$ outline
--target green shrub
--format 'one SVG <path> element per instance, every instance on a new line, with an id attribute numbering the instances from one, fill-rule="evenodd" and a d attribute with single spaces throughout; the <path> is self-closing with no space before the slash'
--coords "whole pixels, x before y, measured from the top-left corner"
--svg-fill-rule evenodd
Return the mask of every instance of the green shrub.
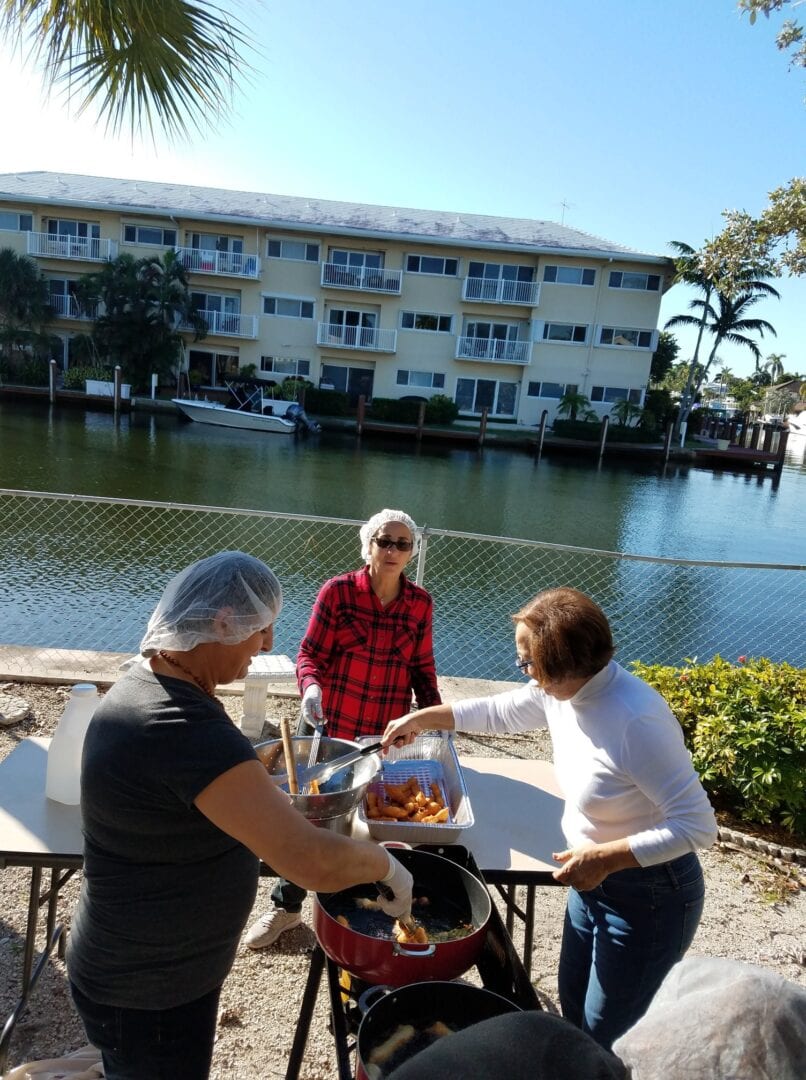
<path id="1" fill-rule="evenodd" d="M 661 693 L 680 722 L 696 768 L 705 787 L 717 807 L 728 809 L 747 822 L 778 823 L 802 837 L 806 830 L 806 670 L 760 658 L 740 658 L 735 666 L 718 656 L 706 664 L 691 663 L 682 669 L 634 662 L 633 671 Z"/>
<path id="2" fill-rule="evenodd" d="M 451 425 L 459 415 L 459 409 L 453 399 L 444 394 L 437 394 L 432 396 L 426 404 L 425 418 L 426 424 L 441 425 Z"/>
<path id="3" fill-rule="evenodd" d="M 313 415 L 338 416 L 348 416 L 351 410 L 348 396 L 345 392 L 334 390 L 325 390 L 312 386 L 306 390 L 305 406 L 306 412 Z"/>
<path id="4" fill-rule="evenodd" d="M 416 425 L 418 421 L 420 408 L 422 403 L 417 401 L 374 397 L 368 409 L 368 417 L 376 421 Z"/>
<path id="5" fill-rule="evenodd" d="M 112 369 L 98 366 L 69 367 L 64 373 L 64 389 L 85 391 L 85 380 L 113 381 L 114 377 Z"/>
<path id="6" fill-rule="evenodd" d="M 15 378 L 21 385 L 41 387 L 49 385 L 49 361 L 39 357 L 27 356 L 17 363 Z"/>

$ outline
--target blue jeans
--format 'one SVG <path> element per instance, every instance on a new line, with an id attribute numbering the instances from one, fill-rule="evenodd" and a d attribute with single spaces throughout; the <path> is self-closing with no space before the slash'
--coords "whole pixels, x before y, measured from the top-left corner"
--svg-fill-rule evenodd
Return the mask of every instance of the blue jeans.
<path id="1" fill-rule="evenodd" d="M 89 1041 L 101 1052 L 106 1080 L 208 1080 L 216 1025 L 220 986 L 194 1002 L 163 1010 L 141 1010 L 102 1005 L 90 1000 L 71 982 L 71 990 L 77 1010 L 83 1022 Z"/>
<path id="2" fill-rule="evenodd" d="M 275 907 L 281 908 L 290 913 L 301 913 L 303 903 L 307 895 L 307 890 L 284 878 L 279 878 L 271 894 L 271 898 Z"/>
<path id="3" fill-rule="evenodd" d="M 699 861 L 693 852 L 666 863 L 644 868 L 630 868 L 611 874 L 595 889 L 583 892 L 569 890 L 563 933 L 559 971 L 559 993 L 563 1015 L 607 1048 L 643 1015 L 666 974 L 688 949 L 700 920 L 704 901 L 704 881 Z"/>

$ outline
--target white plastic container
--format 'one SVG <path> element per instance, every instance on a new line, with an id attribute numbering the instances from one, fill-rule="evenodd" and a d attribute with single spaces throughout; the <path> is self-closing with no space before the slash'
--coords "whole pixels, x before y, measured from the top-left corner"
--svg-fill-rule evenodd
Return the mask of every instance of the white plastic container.
<path id="1" fill-rule="evenodd" d="M 260 739 L 266 717 L 267 697 L 269 684 L 296 684 L 295 666 L 288 656 L 279 654 L 259 654 L 253 658 L 244 681 L 243 716 L 240 730 L 250 739 Z"/>
<path id="2" fill-rule="evenodd" d="M 88 725 L 100 700 L 95 683 L 79 683 L 74 686 L 49 747 L 46 777 L 46 797 L 71 806 L 80 803 L 80 775 L 83 744 Z"/>

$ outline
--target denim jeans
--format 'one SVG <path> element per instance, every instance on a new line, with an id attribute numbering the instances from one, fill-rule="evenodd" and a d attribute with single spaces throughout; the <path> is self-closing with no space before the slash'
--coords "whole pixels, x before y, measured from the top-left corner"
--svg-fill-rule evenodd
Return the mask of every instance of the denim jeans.
<path id="1" fill-rule="evenodd" d="M 559 969 L 559 992 L 563 1015 L 589 1034 L 606 1049 L 642 1016 L 667 973 L 688 949 L 700 920 L 704 901 L 704 881 L 699 861 L 693 852 L 669 862 L 644 868 L 630 868 L 611 874 L 593 890 L 582 892 L 571 889 L 567 900 Z"/>
<path id="2" fill-rule="evenodd" d="M 286 879 L 279 878 L 271 894 L 272 901 L 275 906 L 291 913 L 300 913 L 307 894 L 305 889 Z"/>
<path id="3" fill-rule="evenodd" d="M 193 1002 L 165 1010 L 141 1010 L 102 1005 L 90 1000 L 71 982 L 71 990 L 77 1010 L 83 1022 L 89 1041 L 101 1052 L 106 1080 L 207 1080 L 213 1051 L 220 987 Z"/>

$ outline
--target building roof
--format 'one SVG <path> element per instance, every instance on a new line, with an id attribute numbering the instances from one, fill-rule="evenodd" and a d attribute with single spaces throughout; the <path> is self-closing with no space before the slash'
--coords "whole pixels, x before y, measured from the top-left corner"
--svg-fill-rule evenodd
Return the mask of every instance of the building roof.
<path id="1" fill-rule="evenodd" d="M 294 231 L 312 231 L 460 246 L 516 250 L 530 253 L 613 258 L 657 264 L 670 271 L 672 264 L 668 257 L 643 253 L 587 233 L 549 221 L 355 203 L 138 180 L 131 180 L 42 171 L 0 174 L 0 198 L 29 203 L 161 216 L 172 216 Z"/>

